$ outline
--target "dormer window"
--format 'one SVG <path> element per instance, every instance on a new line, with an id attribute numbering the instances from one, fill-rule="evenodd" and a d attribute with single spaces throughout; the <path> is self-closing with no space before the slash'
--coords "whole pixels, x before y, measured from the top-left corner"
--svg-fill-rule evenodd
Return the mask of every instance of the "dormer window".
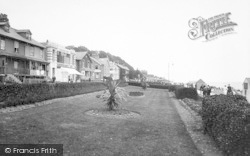
<path id="1" fill-rule="evenodd" d="M 31 34 L 27 32 L 26 34 L 26 38 L 29 40 L 31 40 Z"/>
<path id="2" fill-rule="evenodd" d="M 26 29 L 22 30 L 16 30 L 17 33 L 23 37 L 29 40 L 31 40 L 31 36 L 32 34 L 30 30 Z"/>

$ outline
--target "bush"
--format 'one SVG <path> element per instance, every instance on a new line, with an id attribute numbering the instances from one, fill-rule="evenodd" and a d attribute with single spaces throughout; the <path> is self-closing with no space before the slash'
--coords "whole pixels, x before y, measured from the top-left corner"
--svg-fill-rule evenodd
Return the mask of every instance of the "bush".
<path id="1" fill-rule="evenodd" d="M 90 82 L 87 82 L 83 83 L 67 83 L 45 84 L 21 84 L 5 85 L 1 85 L 0 88 L 0 102 L 4 102 L 5 103 L 0 105 L 0 108 L 4 107 L 21 105 L 26 104 L 32 103 L 55 98 L 65 97 L 74 95 L 83 94 L 91 92 L 98 91 L 105 89 L 107 87 L 102 83 Z"/>
<path id="2" fill-rule="evenodd" d="M 170 85 L 168 88 L 170 92 L 174 92 L 178 89 L 181 88 L 185 88 L 181 85 Z"/>
<path id="3" fill-rule="evenodd" d="M 181 99 L 188 98 L 196 100 L 198 99 L 198 94 L 195 88 L 176 88 L 175 90 L 175 94 L 177 99 Z"/>
<path id="4" fill-rule="evenodd" d="M 237 95 L 229 95 L 231 96 L 223 95 L 215 95 L 208 97 L 204 98 L 202 104 L 202 117 L 204 128 L 204 132 L 209 134 L 215 141 L 222 150 L 228 155 L 250 155 L 250 105 L 243 96 Z"/>

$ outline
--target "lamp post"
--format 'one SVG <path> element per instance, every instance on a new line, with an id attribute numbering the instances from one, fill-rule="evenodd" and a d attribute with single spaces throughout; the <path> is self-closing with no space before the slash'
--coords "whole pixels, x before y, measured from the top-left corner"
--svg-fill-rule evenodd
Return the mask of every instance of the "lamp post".
<path id="1" fill-rule="evenodd" d="M 170 66 L 173 65 L 171 66 L 175 65 L 172 63 L 168 63 L 168 79 L 170 83 Z"/>

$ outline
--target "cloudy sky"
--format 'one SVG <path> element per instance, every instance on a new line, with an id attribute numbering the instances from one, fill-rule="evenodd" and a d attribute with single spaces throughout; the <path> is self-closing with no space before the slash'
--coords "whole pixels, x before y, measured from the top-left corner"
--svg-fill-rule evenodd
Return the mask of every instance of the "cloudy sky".
<path id="1" fill-rule="evenodd" d="M 250 77 L 250 0 L 156 0 L 21 0 L 0 0 L 0 12 L 8 15 L 11 27 L 18 29 L 30 29 L 35 40 L 42 42 L 49 40 L 65 46 L 69 45 L 73 45 L 77 46 L 82 45 L 92 50 L 102 50 L 121 57 L 136 69 L 147 70 L 149 73 L 164 77 L 177 82 L 186 82 L 201 79 L 207 82 L 242 82 L 246 77 Z M 221 36 L 214 40 L 205 42 L 205 37 L 196 40 L 192 40 L 187 36 L 190 29 L 188 23 L 190 19 L 200 17 L 207 19 L 227 12 L 232 12 L 229 17 L 231 21 L 237 23 L 232 34 Z"/>

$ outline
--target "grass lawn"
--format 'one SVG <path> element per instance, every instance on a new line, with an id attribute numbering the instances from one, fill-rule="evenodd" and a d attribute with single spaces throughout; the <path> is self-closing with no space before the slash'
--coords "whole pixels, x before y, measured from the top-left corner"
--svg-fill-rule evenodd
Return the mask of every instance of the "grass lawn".
<path id="1" fill-rule="evenodd" d="M 96 98 L 97 93 L 93 93 L 75 97 L 76 98 L 66 98 L 52 104 L 28 109 L 16 112 L 0 114 L 0 143 L 33 143 L 41 144 L 48 143 L 56 143 L 64 145 L 64 155 L 100 155 L 104 156 L 108 155 L 120 155 L 135 156 L 140 155 L 144 156 L 163 155 L 169 155 L 192 156 L 201 155 L 192 141 L 186 130 L 184 125 L 171 100 L 166 90 L 150 88 L 144 91 L 139 87 L 134 87 L 130 86 L 125 88 L 128 91 L 139 91 L 144 92 L 145 97 L 141 98 L 128 98 L 128 101 L 121 106 L 125 109 L 135 111 L 140 113 L 142 117 L 124 119 L 99 117 L 86 115 L 84 112 L 91 109 L 105 107 L 101 99 Z"/>

